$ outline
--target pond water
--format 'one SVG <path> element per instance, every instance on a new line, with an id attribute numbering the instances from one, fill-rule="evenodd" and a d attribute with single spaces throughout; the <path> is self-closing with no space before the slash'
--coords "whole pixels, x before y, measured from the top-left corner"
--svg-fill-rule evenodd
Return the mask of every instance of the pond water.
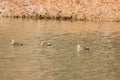
<path id="1" fill-rule="evenodd" d="M 41 20 L 23 19 L 19 19 L 1 18 L 0 21 L 0 80 L 118 80 L 119 78 L 119 71 L 120 63 L 119 65 L 120 57 L 120 23 L 114 22 L 90 22 L 72 21 L 68 21 L 46 20 Z M 77 52 L 77 48 L 76 50 L 78 44 L 85 45 L 91 48 L 90 49 L 89 51 L 83 51 Z M 11 46 L 10 41 L 12 39 L 13 39 L 24 44 L 24 46 L 20 47 L 15 47 Z M 49 47 L 47 46 L 41 46 L 40 43 L 41 40 L 47 41 L 53 44 Z"/>

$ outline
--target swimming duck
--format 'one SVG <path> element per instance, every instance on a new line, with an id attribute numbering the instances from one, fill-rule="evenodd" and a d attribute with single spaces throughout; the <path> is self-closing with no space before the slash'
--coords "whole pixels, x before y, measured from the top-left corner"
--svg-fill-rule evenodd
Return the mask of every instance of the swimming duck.
<path id="1" fill-rule="evenodd" d="M 51 46 L 51 43 L 45 41 L 41 41 L 40 44 L 43 46 Z"/>
<path id="2" fill-rule="evenodd" d="M 13 40 L 9 40 L 11 41 L 11 45 L 14 46 L 23 46 L 23 44 L 21 43 L 16 42 L 12 39 Z"/>
<path id="3" fill-rule="evenodd" d="M 90 48 L 85 46 L 81 46 L 79 43 L 77 46 L 77 51 L 86 50 L 90 50 Z"/>

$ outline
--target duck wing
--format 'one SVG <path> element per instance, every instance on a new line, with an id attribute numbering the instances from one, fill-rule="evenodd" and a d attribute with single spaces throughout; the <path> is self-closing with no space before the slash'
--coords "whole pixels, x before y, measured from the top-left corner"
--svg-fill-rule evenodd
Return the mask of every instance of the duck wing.
<path id="1" fill-rule="evenodd" d="M 83 46 L 81 47 L 85 50 L 90 50 L 90 48 L 85 46 Z"/>

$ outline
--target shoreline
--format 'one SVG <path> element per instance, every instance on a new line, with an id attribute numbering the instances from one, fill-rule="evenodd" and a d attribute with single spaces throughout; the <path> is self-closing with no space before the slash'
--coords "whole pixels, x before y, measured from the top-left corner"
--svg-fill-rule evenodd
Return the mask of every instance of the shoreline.
<path id="1" fill-rule="evenodd" d="M 72 20 L 89 21 L 105 21 L 120 22 L 120 0 L 112 0 L 112 2 L 107 2 L 103 0 L 98 0 L 97 2 L 90 0 L 87 1 L 83 0 L 62 0 L 64 1 L 58 0 L 0 0 L 0 16 L 3 17 L 21 18 L 28 18 L 45 19 L 50 19 L 67 20 Z"/>

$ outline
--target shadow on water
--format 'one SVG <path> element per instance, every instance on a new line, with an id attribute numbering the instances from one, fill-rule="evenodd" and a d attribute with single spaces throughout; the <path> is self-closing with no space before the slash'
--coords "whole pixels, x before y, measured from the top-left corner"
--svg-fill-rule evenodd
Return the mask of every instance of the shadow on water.
<path id="1" fill-rule="evenodd" d="M 120 41 L 120 29 L 116 26 L 120 26 L 120 24 L 118 23 L 106 23 L 80 22 L 58 21 L 47 21 L 41 20 L 43 21 L 32 20 L 10 19 L 3 19 L 0 23 L 0 55 L 0 80 L 118 80 L 119 78 L 119 71 L 118 71 L 120 64 L 119 65 Z M 20 41 L 25 45 L 22 47 L 13 47 L 11 46 L 9 41 L 12 37 L 13 38 L 18 41 Z M 90 51 L 83 51 L 77 52 L 77 44 L 80 44 L 85 45 L 90 47 Z M 40 43 L 41 39 L 49 42 L 52 43 L 52 46 L 41 46 Z"/>

